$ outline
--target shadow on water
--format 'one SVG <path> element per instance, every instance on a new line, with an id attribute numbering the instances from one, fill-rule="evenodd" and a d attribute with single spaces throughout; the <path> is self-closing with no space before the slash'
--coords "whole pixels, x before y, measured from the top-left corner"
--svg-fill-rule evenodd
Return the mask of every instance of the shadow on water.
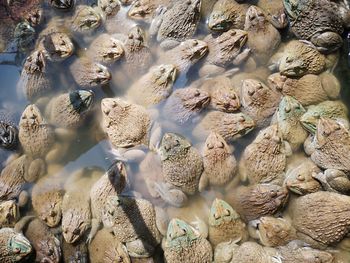
<path id="1" fill-rule="evenodd" d="M 350 38 L 348 41 L 347 38 L 347 34 L 350 34 L 350 32 L 345 32 L 343 37 L 344 41 L 343 47 L 340 50 L 340 52 L 339 61 L 334 73 L 339 80 L 341 84 L 341 94 L 340 96 L 342 100 L 346 105 L 349 109 L 350 105 Z"/>
<path id="2" fill-rule="evenodd" d="M 126 198 L 130 198 L 130 202 L 128 202 L 126 206 L 123 202 L 120 205 L 124 212 L 137 235 L 140 239 L 144 247 L 148 253 L 155 257 L 155 252 L 157 249 L 156 247 L 158 242 L 144 220 L 142 213 L 136 203 L 136 197 L 130 197 L 127 193 L 123 194 L 123 192 L 119 197 Z M 124 166 L 124 163 L 118 160 L 114 161 L 107 171 L 109 180 L 114 187 L 116 192 L 120 186 L 116 185 L 115 178 L 124 178 L 119 167 L 120 165 Z M 159 256 L 160 260 L 155 262 L 163 262 Z M 146 237 L 147 241 L 143 238 Z M 149 243 L 151 247 L 155 249 L 150 248 Z M 123 183 L 119 181 L 118 183 Z M 158 256 L 160 253 L 157 253 Z"/>

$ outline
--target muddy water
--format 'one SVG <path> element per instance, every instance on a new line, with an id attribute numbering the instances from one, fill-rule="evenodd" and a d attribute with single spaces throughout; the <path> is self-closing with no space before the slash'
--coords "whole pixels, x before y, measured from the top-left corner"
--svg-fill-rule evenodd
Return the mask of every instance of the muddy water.
<path id="1" fill-rule="evenodd" d="M 107 170 L 115 158 L 109 151 L 109 146 L 99 127 L 101 120 L 99 104 L 102 98 L 107 97 L 123 96 L 132 82 L 138 79 L 125 80 L 118 70 L 120 66 L 118 63 L 110 68 L 113 78 L 110 84 L 94 90 L 95 94 L 95 104 L 94 109 L 85 126 L 77 131 L 78 136 L 70 145 L 62 162 L 51 164 L 48 168 L 48 175 L 60 175 L 68 180 L 71 174 L 83 168 L 89 168 Z M 0 65 L 0 103 L 2 107 L 14 110 L 19 116 L 28 103 L 25 99 L 23 93 L 16 87 L 20 76 L 21 65 Z M 215 197 L 223 198 L 222 190 L 218 189 L 214 191 L 207 191 L 190 198 L 189 204 L 183 208 L 165 207 L 170 217 L 178 217 L 190 223 L 198 219 L 207 220 L 210 206 Z M 55 92 L 51 96 L 70 90 L 78 88 L 68 70 L 69 66 L 77 57 L 84 56 L 84 52 L 91 40 L 104 31 L 100 28 L 94 34 L 86 36 L 82 39 L 75 39 L 76 53 L 64 62 L 57 64 L 52 70 L 55 74 Z M 193 124 L 189 124 L 185 126 L 181 126 L 174 124 L 169 125 L 167 117 L 162 114 L 162 103 L 155 108 L 160 110 L 158 122 L 162 124 L 163 132 L 177 132 L 189 139 L 195 147 L 201 150 L 205 139 L 192 136 Z M 138 24 L 146 30 L 149 26 L 141 21 L 133 21 L 126 17 L 127 8 L 123 7 L 116 17 L 107 21 L 104 27 L 110 33 L 117 33 L 126 34 L 134 25 Z M 342 97 L 345 103 L 350 107 L 350 74 L 346 64 L 346 49 L 344 46 L 336 73 L 342 83 Z M 139 171 L 139 163 L 128 163 L 128 171 L 133 190 L 138 191 L 147 196 L 144 190 L 143 174 Z M 196 37 L 202 39 L 208 32 L 205 22 L 215 0 L 206 0 L 203 4 L 202 22 Z M 243 149 L 256 137 L 258 129 L 233 144 L 235 149 L 234 154 L 238 161 Z M 198 67 L 202 64 L 200 63 L 191 69 L 186 79 L 177 80 L 174 88 L 181 88 L 187 86 L 198 78 Z M 155 62 L 161 51 L 157 46 L 150 43 Z M 58 14 L 54 12 L 49 13 L 48 18 Z M 343 242 L 343 247 L 348 248 L 347 243 Z M 32 211 L 23 211 L 23 215 Z M 350 257 L 343 262 L 350 262 Z M 156 204 L 160 204 L 155 200 L 151 199 Z M 204 110 L 200 116 L 204 116 Z M 160 164 L 156 160 L 155 165 Z M 63 17 L 69 15 L 64 13 Z"/>

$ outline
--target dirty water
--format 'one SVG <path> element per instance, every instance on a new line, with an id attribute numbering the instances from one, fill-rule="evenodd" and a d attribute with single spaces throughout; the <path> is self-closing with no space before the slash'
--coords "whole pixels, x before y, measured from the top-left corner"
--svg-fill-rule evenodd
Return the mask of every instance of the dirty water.
<path id="1" fill-rule="evenodd" d="M 104 98 L 111 97 L 123 97 L 132 83 L 142 76 L 142 73 L 134 79 L 125 79 L 122 73 L 118 72 L 121 66 L 118 62 L 108 68 L 112 74 L 112 79 L 110 83 L 101 87 L 94 88 L 94 102 L 93 107 L 83 127 L 78 129 L 74 141 L 62 142 L 68 148 L 63 158 L 60 162 L 48 164 L 46 176 L 58 176 L 67 180 L 73 174 L 82 169 L 89 169 L 99 171 L 106 171 L 114 162 L 116 158 L 111 151 L 109 142 L 105 137 L 100 127 L 101 119 L 100 101 Z M 116 17 L 107 21 L 104 26 L 98 29 L 92 34 L 74 40 L 76 51 L 73 55 L 64 61 L 56 64 L 52 70 L 54 77 L 54 91 L 51 96 L 54 97 L 65 91 L 69 91 L 79 88 L 69 71 L 69 67 L 78 57 L 83 56 L 84 52 L 93 39 L 106 30 L 110 33 L 126 34 L 134 25 L 139 25 L 146 30 L 146 37 L 152 52 L 155 57 L 153 64 L 157 65 L 157 54 L 163 52 L 154 42 L 150 41 L 147 32 L 148 24 L 136 20 L 132 20 L 127 17 L 128 7 L 122 6 Z M 151 197 L 146 193 L 145 184 L 142 173 L 139 168 L 140 161 L 134 162 L 127 162 L 127 170 L 132 190 L 139 192 L 146 198 L 148 197 L 153 203 L 164 207 L 170 218 L 179 218 L 191 223 L 199 219 L 207 222 L 211 204 L 215 198 L 224 198 L 225 187 L 208 190 L 190 197 L 187 205 L 182 208 L 177 208 L 166 205 L 162 202 Z M 0 103 L 1 107 L 15 112 L 18 117 L 29 103 L 22 92 L 18 87 L 22 66 L 18 61 L 14 62 L 11 54 L 0 54 Z M 192 133 L 198 119 L 184 125 L 178 125 L 174 123 L 169 123 L 169 117 L 161 110 L 165 102 L 163 102 L 153 108 L 159 111 L 157 121 L 162 127 L 162 132 L 173 132 L 181 134 L 189 140 L 193 146 L 201 151 L 206 138 L 195 136 Z M 334 73 L 342 83 L 341 98 L 346 105 L 350 107 L 350 72 L 347 62 L 347 45 L 341 49 L 340 62 Z M 245 148 L 254 140 L 260 129 L 256 128 L 255 130 L 230 144 L 234 147 L 234 154 L 238 162 Z M 204 63 L 200 62 L 191 68 L 187 75 L 177 79 L 174 85 L 174 90 L 183 88 L 188 86 L 199 78 L 198 70 Z M 207 8 L 203 12 L 201 22 L 195 37 L 202 40 L 209 32 L 206 26 L 206 21 L 214 0 L 203 0 Z M 34 214 L 30 205 L 21 210 L 21 216 Z M 154 257 L 154 262 L 162 262 L 162 251 L 157 251 Z M 298 153 L 294 153 L 294 157 L 297 161 L 299 156 L 304 156 L 302 150 Z M 204 109 L 200 114 L 199 119 L 204 116 L 209 110 Z M 51 11 L 48 16 L 53 16 L 60 13 Z M 349 254 L 346 262 L 350 262 L 350 252 L 345 252 Z M 235 184 L 239 176 L 236 174 Z M 134 262 L 151 262 L 153 261 L 138 261 Z M 69 14 L 59 14 L 65 17 Z M 160 162 L 155 162 L 155 165 L 160 165 Z M 152 175 L 158 178 L 162 175 Z M 286 35 L 284 30 L 281 35 Z M 288 212 L 283 216 L 288 217 Z M 45 28 L 45 24 L 39 27 Z M 242 67 L 240 72 L 244 71 Z"/>

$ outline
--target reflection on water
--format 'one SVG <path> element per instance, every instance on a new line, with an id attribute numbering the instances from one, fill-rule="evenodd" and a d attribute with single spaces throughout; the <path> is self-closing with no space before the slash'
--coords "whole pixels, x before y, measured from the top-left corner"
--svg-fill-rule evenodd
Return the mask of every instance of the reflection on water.
<path id="1" fill-rule="evenodd" d="M 122 60 L 108 67 L 113 77 L 109 84 L 102 87 L 94 88 L 94 105 L 83 127 L 78 128 L 73 139 L 65 140 L 60 138 L 59 143 L 63 145 L 66 151 L 61 161 L 48 164 L 46 176 L 56 176 L 62 178 L 64 182 L 69 179 L 71 175 L 83 168 L 101 169 L 106 171 L 116 158 L 110 151 L 111 146 L 105 138 L 100 126 L 101 122 L 100 103 L 101 99 L 108 97 L 124 96 L 127 90 L 135 80 L 139 79 L 148 69 L 141 70 L 131 75 L 120 70 L 124 61 Z M 188 222 L 208 221 L 209 208 L 215 198 L 224 198 L 225 189 L 212 189 L 190 197 L 187 207 L 179 208 L 168 206 L 158 199 L 153 197 L 147 191 L 145 185 L 154 180 L 161 180 L 160 160 L 157 154 L 146 151 L 146 156 L 140 164 L 139 160 L 135 162 L 131 160 L 127 165 L 128 177 L 131 189 L 141 194 L 156 205 L 163 206 L 170 218 L 178 217 Z M 23 92 L 17 84 L 20 77 L 21 63 L 15 62 L 12 54 L 0 54 L 0 106 L 20 116 L 27 103 Z M 54 90 L 49 96 L 53 98 L 62 93 L 79 88 L 69 69 L 76 59 L 86 57 L 86 50 L 93 39 L 104 31 L 100 28 L 95 33 L 73 39 L 76 49 L 75 55 L 60 63 L 49 63 L 49 74 L 53 80 Z M 164 101 L 156 106 L 151 107 L 151 111 L 157 111 L 155 120 L 161 124 L 163 133 L 168 132 L 173 132 L 181 134 L 187 138 L 198 150 L 202 150 L 206 137 L 194 136 L 192 132 L 198 120 L 210 110 L 205 109 L 193 120 L 182 126 L 171 121 L 163 109 L 165 103 Z M 104 26 L 105 30 L 112 34 L 127 34 L 136 23 L 126 17 L 127 7 L 123 7 L 117 16 L 107 21 Z M 346 46 L 341 51 L 340 61 L 336 73 L 342 83 L 342 99 L 350 107 L 350 92 L 349 71 L 346 65 Z M 177 79 L 174 85 L 174 89 L 183 88 L 188 86 L 199 78 L 198 70 L 204 62 L 199 62 L 196 66 L 192 67 L 187 75 Z M 254 131 L 232 143 L 235 157 L 238 161 L 246 146 L 256 137 L 258 130 Z M 215 0 L 203 1 L 203 10 L 202 23 L 197 33 L 198 38 L 202 39 L 209 32 L 204 24 Z M 165 61 L 159 61 L 163 51 L 158 46 L 148 42 L 153 58 L 153 64 L 157 65 Z M 33 214 L 32 207 L 28 204 L 25 208 L 21 208 L 21 216 L 28 214 Z M 38 103 L 41 109 L 44 110 L 49 100 L 45 99 Z M 140 26 L 146 30 L 146 39 L 150 39 L 147 32 L 148 25 L 140 21 Z M 229 187 L 237 187 L 237 177 Z M 298 162 L 298 158 L 295 153 L 294 159 Z M 49 16 L 56 15 L 52 11 Z M 155 262 L 161 261 L 158 257 Z M 29 189 L 33 186 L 29 185 Z"/>

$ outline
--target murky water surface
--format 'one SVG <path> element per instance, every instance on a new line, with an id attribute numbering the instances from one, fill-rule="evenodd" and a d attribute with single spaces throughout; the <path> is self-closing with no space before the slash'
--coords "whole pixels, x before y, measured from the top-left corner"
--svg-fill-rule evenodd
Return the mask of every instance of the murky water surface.
<path id="1" fill-rule="evenodd" d="M 118 62 L 108 67 L 113 77 L 109 84 L 93 89 L 95 95 L 93 108 L 84 126 L 78 129 L 74 141 L 63 141 L 59 142 L 65 146 L 66 151 L 62 160 L 48 165 L 45 177 L 59 176 L 71 184 L 76 182 L 70 180 L 75 173 L 82 169 L 91 169 L 99 172 L 106 171 L 110 165 L 114 162 L 115 158 L 110 151 L 110 146 L 100 127 L 101 122 L 100 103 L 101 99 L 108 97 L 124 96 L 131 84 L 139 78 L 142 74 L 133 79 L 125 79 L 125 71 L 121 71 L 122 64 Z M 74 55 L 62 62 L 54 64 L 50 70 L 54 73 L 54 92 L 50 96 L 54 97 L 64 92 L 73 90 L 78 88 L 69 70 L 69 66 L 78 58 L 83 56 L 86 49 L 94 38 L 106 31 L 111 34 L 127 34 L 132 27 L 138 24 L 146 31 L 146 38 L 153 54 L 155 65 L 160 63 L 157 59 L 162 51 L 155 42 L 150 41 L 147 31 L 149 25 L 141 21 L 131 20 L 127 17 L 128 7 L 123 6 L 116 17 L 106 20 L 106 23 L 93 33 L 73 38 L 76 49 Z M 210 206 L 215 198 L 224 198 L 224 189 L 213 189 L 190 197 L 189 203 L 184 208 L 177 208 L 166 205 L 161 201 L 151 197 L 147 192 L 145 185 L 144 177 L 161 178 L 159 157 L 155 153 L 147 172 L 140 171 L 140 161 L 127 163 L 128 178 L 131 184 L 131 189 L 140 193 L 155 204 L 161 206 L 167 211 L 170 218 L 178 217 L 189 223 L 199 219 L 207 222 Z M 17 87 L 23 63 L 13 62 L 13 55 L 2 53 L 0 67 L 0 103 L 2 107 L 20 116 L 26 106 L 30 102 L 26 100 L 22 90 Z M 156 120 L 162 125 L 163 132 L 175 132 L 181 134 L 191 141 L 194 146 L 201 151 L 206 138 L 193 137 L 192 131 L 199 120 L 205 115 L 208 110 L 204 110 L 196 120 L 185 125 L 179 125 L 172 123 L 162 109 L 164 102 L 153 108 L 159 111 Z M 346 58 L 346 45 L 341 50 L 339 66 L 334 70 L 342 85 L 342 100 L 350 107 L 350 76 Z M 175 82 L 174 90 L 188 86 L 199 78 L 198 69 L 202 64 L 201 62 L 189 70 L 188 74 Z M 231 144 L 235 147 L 234 155 L 238 161 L 242 152 L 258 133 L 257 129 Z M 203 2 L 203 10 L 202 21 L 195 37 L 201 39 L 209 33 L 204 23 L 215 0 L 208 0 Z M 45 17 L 46 21 L 55 16 L 60 16 L 67 20 L 71 13 L 62 13 L 55 11 L 49 11 Z M 34 214 L 30 204 L 21 209 L 21 217 Z M 157 252 L 154 261 L 161 261 L 161 253 Z M 293 158 L 298 162 L 297 152 L 294 157 L 288 159 L 289 164 Z M 30 190 L 34 184 L 30 184 L 26 188 Z M 81 189 L 86 190 L 84 185 L 80 185 Z M 45 28 L 45 22 L 39 29 Z M 338 262 L 350 262 L 350 256 L 347 261 Z M 282 36 L 286 34 L 283 30 Z M 70 189 L 71 185 L 65 188 Z M 241 68 L 241 73 L 245 69 Z M 45 107 L 45 103 L 40 106 Z"/>

